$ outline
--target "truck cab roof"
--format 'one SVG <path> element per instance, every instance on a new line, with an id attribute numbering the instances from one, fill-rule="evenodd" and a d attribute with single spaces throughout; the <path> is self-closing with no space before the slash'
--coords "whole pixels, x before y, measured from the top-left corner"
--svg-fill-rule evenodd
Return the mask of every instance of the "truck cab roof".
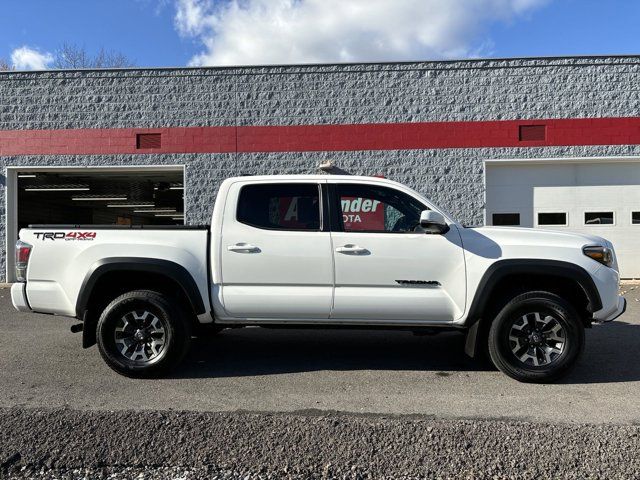
<path id="1" fill-rule="evenodd" d="M 222 183 L 235 183 L 239 181 L 248 182 L 256 182 L 267 181 L 271 182 L 278 181 L 336 181 L 365 182 L 369 183 L 372 182 L 389 185 L 393 185 L 397 187 L 408 188 L 402 184 L 385 178 L 370 176 L 342 175 L 335 175 L 323 173 L 317 174 L 294 174 L 272 175 L 252 175 L 232 177 L 227 179 Z"/>

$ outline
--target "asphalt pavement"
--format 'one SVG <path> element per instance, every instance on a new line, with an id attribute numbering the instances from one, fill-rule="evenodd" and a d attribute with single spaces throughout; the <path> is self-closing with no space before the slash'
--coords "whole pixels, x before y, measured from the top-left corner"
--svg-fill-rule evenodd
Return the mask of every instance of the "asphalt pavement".
<path id="1" fill-rule="evenodd" d="M 153 380 L 135 380 L 122 377 L 111 371 L 101 360 L 96 347 L 82 350 L 80 335 L 68 332 L 73 319 L 52 316 L 16 313 L 12 308 L 8 289 L 0 289 L 0 407 L 45 408 L 67 407 L 79 410 L 99 411 L 126 410 L 186 410 L 200 412 L 291 412 L 312 410 L 400 415 L 417 415 L 437 419 L 496 419 L 540 422 L 640 424 L 640 301 L 640 287 L 628 285 L 625 289 L 629 304 L 628 312 L 617 321 L 588 330 L 586 351 L 573 373 L 561 382 L 551 385 L 521 384 L 463 354 L 464 336 L 454 333 L 418 337 L 408 332 L 347 330 L 274 330 L 251 328 L 225 331 L 216 336 L 197 340 L 185 362 L 168 378 Z"/>
<path id="2" fill-rule="evenodd" d="M 10 305 L 9 290 L 0 288 L 0 478 L 54 480 L 91 478 L 115 480 L 196 479 L 440 479 L 529 479 L 640 478 L 640 362 L 636 361 L 640 339 L 640 285 L 624 287 L 629 303 L 628 313 L 615 322 L 588 330 L 586 351 L 572 375 L 553 385 L 523 385 L 463 355 L 464 336 L 450 332 L 429 338 L 405 332 L 381 331 L 239 329 L 196 340 L 186 361 L 167 379 L 135 380 L 119 376 L 103 365 L 96 348 L 82 350 L 79 335 L 68 332 L 73 319 L 16 313 Z"/>

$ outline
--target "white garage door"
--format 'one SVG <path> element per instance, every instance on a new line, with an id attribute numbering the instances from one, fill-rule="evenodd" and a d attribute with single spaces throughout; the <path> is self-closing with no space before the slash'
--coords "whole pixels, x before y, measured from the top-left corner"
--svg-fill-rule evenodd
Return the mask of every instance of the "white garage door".
<path id="1" fill-rule="evenodd" d="M 598 235 L 606 238 L 613 243 L 617 252 L 622 278 L 640 278 L 640 163 L 629 162 L 619 163 L 605 160 L 601 163 L 564 163 L 512 164 L 488 163 L 486 171 L 487 193 L 486 217 L 488 225 L 512 225 L 569 231 Z"/>

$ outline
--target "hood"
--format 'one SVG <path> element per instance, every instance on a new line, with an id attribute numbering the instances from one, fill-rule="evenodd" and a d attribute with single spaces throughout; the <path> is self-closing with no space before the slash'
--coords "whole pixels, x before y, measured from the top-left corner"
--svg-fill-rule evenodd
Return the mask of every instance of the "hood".
<path id="1" fill-rule="evenodd" d="M 607 240 L 599 236 L 554 230 L 549 230 L 534 228 L 512 227 L 478 227 L 465 230 L 474 232 L 502 244 L 525 245 L 570 246 L 601 245 L 611 247 L 611 243 Z"/>
<path id="2" fill-rule="evenodd" d="M 582 258 L 582 247 L 589 245 L 601 245 L 612 248 L 611 243 L 601 237 L 561 231 L 529 228 L 499 227 L 481 227 L 477 228 L 463 228 L 459 229 L 464 249 L 471 254 L 493 259 L 506 258 L 541 258 L 563 260 Z"/>

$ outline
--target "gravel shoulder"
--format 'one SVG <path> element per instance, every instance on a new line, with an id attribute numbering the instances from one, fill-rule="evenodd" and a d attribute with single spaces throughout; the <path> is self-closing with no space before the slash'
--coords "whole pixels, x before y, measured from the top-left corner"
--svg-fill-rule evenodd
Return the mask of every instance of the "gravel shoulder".
<path id="1" fill-rule="evenodd" d="M 440 420 L 418 416 L 355 415 L 313 411 L 282 414 L 238 412 L 136 412 L 132 411 L 94 412 L 69 409 L 38 409 L 0 408 L 0 459 L 3 476 L 11 478 L 135 478 L 141 474 L 145 478 L 452 478 L 640 478 L 640 425 L 626 425 L 546 424 L 510 421 Z"/>

